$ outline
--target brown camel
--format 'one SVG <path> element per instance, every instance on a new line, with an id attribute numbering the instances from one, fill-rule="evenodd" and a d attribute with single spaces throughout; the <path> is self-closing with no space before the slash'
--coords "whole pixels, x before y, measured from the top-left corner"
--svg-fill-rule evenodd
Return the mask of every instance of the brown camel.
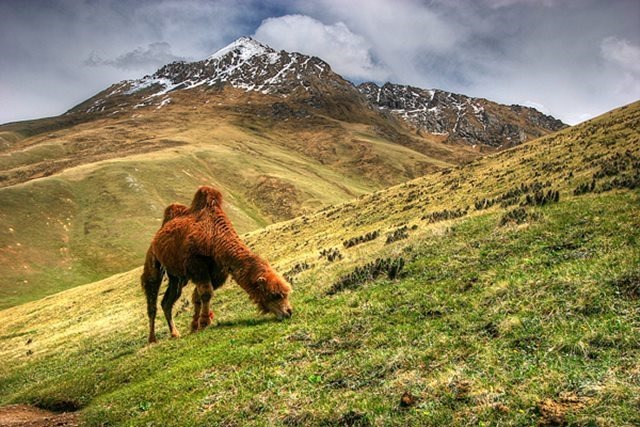
<path id="1" fill-rule="evenodd" d="M 291 316 L 292 310 L 288 297 L 291 287 L 273 271 L 268 262 L 255 254 L 242 242 L 222 208 L 222 194 L 214 188 L 203 186 L 198 189 L 190 207 L 174 203 L 165 210 L 163 224 L 154 237 L 147 253 L 141 281 L 147 300 L 147 311 L 149 318 L 149 342 L 156 342 L 155 323 L 157 297 L 164 272 L 169 277 L 169 285 L 161 304 L 173 338 L 180 336 L 172 317 L 172 309 L 175 302 L 180 296 L 183 288 L 190 279 L 196 286 L 192 298 L 194 305 L 192 331 L 204 328 L 211 324 L 213 314 L 209 306 L 213 291 L 223 285 L 229 274 L 246 292 L 262 313 L 273 313 L 280 319 Z"/>

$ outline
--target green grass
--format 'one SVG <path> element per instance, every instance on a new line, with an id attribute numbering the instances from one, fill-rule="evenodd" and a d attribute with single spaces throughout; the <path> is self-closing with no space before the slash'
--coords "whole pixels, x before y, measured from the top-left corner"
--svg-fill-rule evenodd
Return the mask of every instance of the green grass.
<path id="1" fill-rule="evenodd" d="M 617 192 L 594 196 L 584 196 L 536 209 L 538 220 L 521 226 L 499 226 L 499 211 L 452 223 L 443 234 L 426 234 L 383 247 L 378 255 L 399 254 L 407 260 L 406 277 L 396 281 L 380 280 L 329 297 L 325 293 L 340 271 L 354 264 L 339 266 L 328 276 L 317 267 L 298 275 L 294 294 L 295 317 L 282 323 L 258 317 L 241 292 L 228 286 L 214 299 L 219 324 L 203 332 L 176 340 L 168 339 L 164 324 L 160 326 L 160 345 L 145 347 L 144 309 L 138 289 L 126 288 L 120 298 L 138 298 L 136 312 L 112 332 L 78 339 L 63 351 L 17 357 L 3 368 L 0 384 L 1 403 L 26 402 L 53 409 L 80 408 L 87 425 L 335 425 L 355 422 L 361 425 L 533 425 L 544 418 L 544 402 L 569 402 L 561 416 L 566 422 L 578 424 L 630 425 L 639 423 L 637 397 L 640 393 L 640 316 L 637 296 L 628 284 L 640 281 L 640 222 L 636 214 L 640 196 L 637 192 Z M 406 390 L 418 399 L 414 407 L 400 408 L 400 398 Z M 177 316 L 180 329 L 188 329 L 188 307 Z M 0 340 L 20 340 L 24 352 L 37 341 L 25 346 L 28 334 Z"/>
<path id="2" fill-rule="evenodd" d="M 1 124 L 0 138 L 10 143 L 14 143 L 22 139 L 47 132 L 55 132 L 64 129 L 91 119 L 90 117 L 86 117 L 62 115 L 60 116 L 51 117 Z"/>

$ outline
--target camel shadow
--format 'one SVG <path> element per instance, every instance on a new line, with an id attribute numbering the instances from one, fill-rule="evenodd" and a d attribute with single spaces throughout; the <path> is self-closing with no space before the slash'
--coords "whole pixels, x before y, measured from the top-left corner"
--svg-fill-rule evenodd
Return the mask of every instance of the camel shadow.
<path id="1" fill-rule="evenodd" d="M 275 318 L 267 317 L 263 317 L 261 318 L 243 318 L 235 320 L 228 320 L 218 321 L 215 327 L 218 328 L 228 328 L 240 326 L 243 327 L 247 327 L 260 325 L 268 323 L 276 323 L 280 321 Z"/>

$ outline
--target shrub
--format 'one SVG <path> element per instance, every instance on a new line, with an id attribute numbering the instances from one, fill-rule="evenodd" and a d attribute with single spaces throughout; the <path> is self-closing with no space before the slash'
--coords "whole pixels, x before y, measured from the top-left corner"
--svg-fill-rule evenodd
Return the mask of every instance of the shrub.
<path id="1" fill-rule="evenodd" d="M 448 210 L 446 209 L 442 211 L 437 211 L 429 214 L 422 217 L 423 220 L 427 220 L 430 223 L 434 223 L 440 221 L 458 218 L 463 216 L 467 214 L 468 207 L 464 209 Z"/>
<path id="2" fill-rule="evenodd" d="M 373 240 L 379 237 L 380 233 L 377 229 L 376 231 L 370 232 L 364 235 L 359 236 L 343 241 L 343 245 L 345 248 L 349 248 L 353 246 Z"/>
<path id="3" fill-rule="evenodd" d="M 372 262 L 361 267 L 357 267 L 350 273 L 342 277 L 331 286 L 326 295 L 333 295 L 344 290 L 354 289 L 367 282 L 372 281 L 382 275 L 386 275 L 391 280 L 401 277 L 401 272 L 405 263 L 404 258 L 400 257 L 394 259 L 390 258 L 383 259 L 379 258 Z"/>
<path id="4" fill-rule="evenodd" d="M 549 190 L 545 192 L 543 191 L 538 191 L 532 195 L 528 194 L 525 199 L 525 201 L 520 205 L 524 206 L 531 205 L 538 206 L 542 206 L 546 204 L 559 201 L 559 192 L 555 190 Z"/>
<path id="5" fill-rule="evenodd" d="M 521 224 L 531 220 L 539 219 L 540 215 L 539 214 L 533 213 L 528 212 L 524 207 L 518 207 L 507 212 L 503 215 L 500 221 L 499 225 L 502 226 L 506 225 L 510 223 Z"/>
<path id="6" fill-rule="evenodd" d="M 387 233 L 387 238 L 385 244 L 389 244 L 396 241 L 408 238 L 408 228 L 407 226 L 403 226 L 390 233 Z"/>
<path id="7" fill-rule="evenodd" d="M 331 262 L 343 259 L 343 256 L 341 252 L 336 248 L 331 248 L 329 249 L 324 249 L 320 251 L 320 258 L 326 258 L 328 262 Z"/>
<path id="8" fill-rule="evenodd" d="M 298 263 L 292 268 L 283 274 L 284 277 L 289 283 L 293 283 L 293 276 L 294 276 L 313 267 L 313 264 L 309 264 L 306 262 L 300 262 L 302 263 Z"/>
<path id="9" fill-rule="evenodd" d="M 492 206 L 496 203 L 496 199 L 489 199 L 485 198 L 475 201 L 474 204 L 476 210 L 481 210 L 486 209 Z"/>
<path id="10" fill-rule="evenodd" d="M 583 183 L 579 185 L 578 186 L 573 192 L 574 195 L 581 195 L 589 192 L 593 192 L 596 186 L 596 180 L 594 179 L 589 183 Z"/>

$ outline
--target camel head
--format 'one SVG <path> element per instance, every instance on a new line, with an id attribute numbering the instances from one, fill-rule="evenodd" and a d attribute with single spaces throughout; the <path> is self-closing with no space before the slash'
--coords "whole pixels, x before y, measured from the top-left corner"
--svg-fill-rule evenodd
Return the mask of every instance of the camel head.
<path id="1" fill-rule="evenodd" d="M 274 313 L 279 320 L 291 317 L 292 313 L 292 308 L 288 297 L 291 292 L 291 288 L 289 284 L 272 271 L 268 271 L 261 275 L 256 282 L 257 288 L 260 289 L 260 297 L 257 304 L 263 313 Z"/>

